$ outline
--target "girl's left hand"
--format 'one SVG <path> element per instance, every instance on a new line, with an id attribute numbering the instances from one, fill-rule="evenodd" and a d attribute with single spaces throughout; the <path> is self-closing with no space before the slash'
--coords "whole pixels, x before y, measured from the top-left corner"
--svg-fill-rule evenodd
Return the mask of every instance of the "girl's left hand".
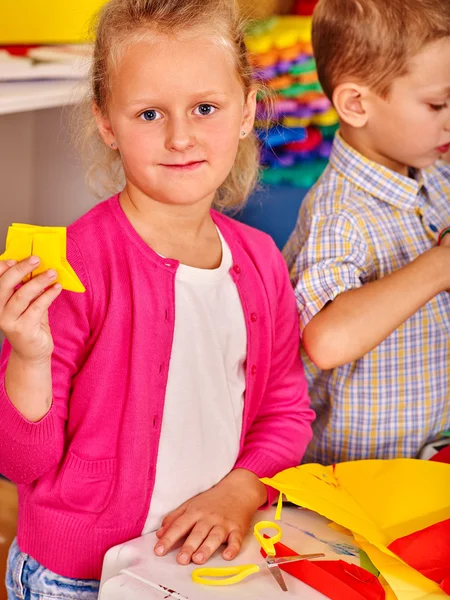
<path id="1" fill-rule="evenodd" d="M 223 559 L 230 560 L 235 558 L 240 550 L 244 538 L 248 531 L 251 519 L 256 510 L 267 501 L 267 493 L 265 485 L 261 483 L 255 474 L 244 469 L 235 469 L 214 487 L 196 496 L 165 517 L 160 528 L 156 533 L 159 540 L 155 548 L 155 554 L 163 556 L 183 537 L 188 536 L 177 557 L 178 564 L 187 565 L 192 561 L 197 564 L 204 564 L 222 543 L 227 545 L 223 553 Z"/>

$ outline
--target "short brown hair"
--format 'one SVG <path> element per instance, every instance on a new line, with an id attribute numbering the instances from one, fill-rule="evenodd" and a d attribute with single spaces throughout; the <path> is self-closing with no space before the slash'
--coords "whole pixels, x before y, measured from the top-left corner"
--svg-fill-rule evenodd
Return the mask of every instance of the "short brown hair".
<path id="1" fill-rule="evenodd" d="M 331 99 L 334 89 L 345 78 L 354 78 L 370 87 L 381 96 L 387 96 L 394 78 L 407 74 L 408 61 L 427 44 L 450 36 L 450 0 L 320 0 L 314 12 L 312 38 L 319 79 L 326 95 Z"/>

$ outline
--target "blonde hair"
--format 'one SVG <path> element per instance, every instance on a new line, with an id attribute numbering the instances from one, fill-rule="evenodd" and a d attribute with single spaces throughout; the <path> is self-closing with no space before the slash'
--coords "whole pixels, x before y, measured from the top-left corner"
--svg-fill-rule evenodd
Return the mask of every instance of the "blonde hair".
<path id="1" fill-rule="evenodd" d="M 408 61 L 428 44 L 450 36 L 450 0 L 319 0 L 313 15 L 313 25 L 312 38 L 318 73 L 320 82 L 327 96 L 331 99 L 334 89 L 345 78 L 353 78 L 369 86 L 382 97 L 388 96 L 394 78 L 408 74 Z"/>
<path id="2" fill-rule="evenodd" d="M 244 26 L 235 0 L 214 0 L 208 3 L 201 0 L 109 0 L 99 12 L 95 29 L 95 43 L 89 95 L 75 118 L 78 141 L 87 165 L 89 182 L 99 196 L 118 192 L 124 184 L 124 176 L 119 153 L 105 146 L 98 131 L 91 108 L 93 102 L 103 114 L 107 113 L 112 86 L 111 78 L 114 68 L 127 46 L 147 37 L 151 31 L 170 35 L 201 26 L 209 27 L 225 50 L 230 53 L 243 88 L 245 96 L 255 87 L 244 41 Z M 253 190 L 257 181 L 259 168 L 259 147 L 255 133 L 251 132 L 240 141 L 234 165 L 227 178 L 217 191 L 213 206 L 219 209 L 240 208 Z"/>

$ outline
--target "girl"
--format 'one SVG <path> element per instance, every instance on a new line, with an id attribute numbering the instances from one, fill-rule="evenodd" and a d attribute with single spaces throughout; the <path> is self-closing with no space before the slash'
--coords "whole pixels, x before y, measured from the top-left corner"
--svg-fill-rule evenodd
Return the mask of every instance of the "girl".
<path id="1" fill-rule="evenodd" d="M 259 479 L 299 463 L 311 436 L 312 414 L 299 353 L 296 307 L 285 264 L 270 238 L 211 209 L 239 205 L 252 189 L 257 171 L 257 147 L 252 132 L 256 99 L 234 0 L 111 0 L 100 13 L 92 73 L 92 106 L 97 130 L 114 173 L 120 160 L 125 180 L 123 191 L 100 204 L 67 229 L 67 257 L 87 289 L 84 294 L 62 292 L 51 269 L 15 290 L 40 261 L 34 256 L 20 263 L 0 262 L 0 327 L 7 337 L 1 360 L 0 414 L 0 472 L 19 484 L 20 514 L 17 539 L 10 552 L 7 579 L 9 598 L 96 598 L 104 553 L 111 547 L 149 531 L 159 530 L 155 553 L 164 555 L 182 538 L 186 538 L 177 556 L 180 564 L 203 564 L 222 543 L 225 559 L 236 557 L 254 511 L 274 498 Z"/>

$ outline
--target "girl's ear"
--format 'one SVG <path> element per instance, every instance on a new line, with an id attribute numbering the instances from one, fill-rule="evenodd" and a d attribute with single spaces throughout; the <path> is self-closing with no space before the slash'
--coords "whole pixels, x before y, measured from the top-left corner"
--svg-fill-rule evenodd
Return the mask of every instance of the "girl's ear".
<path id="1" fill-rule="evenodd" d="M 247 98 L 244 106 L 243 117 L 241 124 L 241 137 L 245 137 L 253 128 L 254 123 L 255 119 L 256 107 L 256 102 L 257 90 L 252 89 L 247 96 Z"/>
<path id="2" fill-rule="evenodd" d="M 112 129 L 111 123 L 107 115 L 103 114 L 97 105 L 98 104 L 92 103 L 92 109 L 100 135 L 107 146 L 114 149 L 117 147 L 114 133 Z"/>

